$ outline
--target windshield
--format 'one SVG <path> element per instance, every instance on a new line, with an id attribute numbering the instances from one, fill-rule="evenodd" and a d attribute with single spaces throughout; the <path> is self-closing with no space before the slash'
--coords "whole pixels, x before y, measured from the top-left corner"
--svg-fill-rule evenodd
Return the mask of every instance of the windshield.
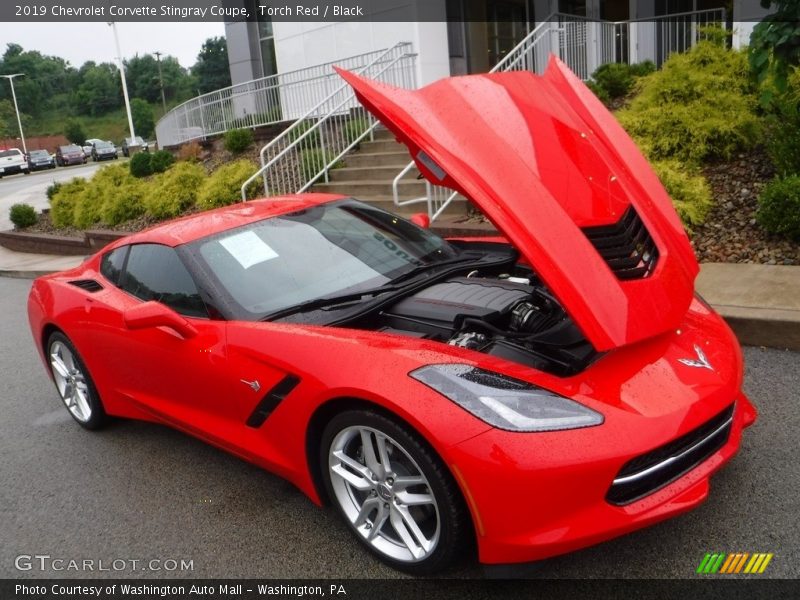
<path id="1" fill-rule="evenodd" d="M 12 150 L 0 150 L 0 157 L 5 157 L 18 156 L 22 154 L 20 150 L 14 149 L 10 149 Z"/>
<path id="2" fill-rule="evenodd" d="M 206 272 L 225 289 L 238 319 L 257 320 L 271 313 L 311 300 L 378 287 L 420 266 L 454 258 L 458 251 L 436 235 L 381 210 L 353 201 L 345 201 L 316 207 L 260 221 L 193 242 L 186 247 Z"/>
<path id="3" fill-rule="evenodd" d="M 63 153 L 67 153 L 82 152 L 82 149 L 77 146 L 73 145 L 69 146 L 62 146 L 61 148 L 61 152 Z"/>
<path id="4" fill-rule="evenodd" d="M 47 151 L 43 150 L 33 150 L 31 151 L 30 152 L 30 156 L 33 157 L 45 157 L 49 158 L 49 154 Z"/>
<path id="5" fill-rule="evenodd" d="M 101 149 L 106 148 L 110 148 L 114 146 L 109 142 L 103 141 L 99 141 L 101 142 L 95 142 L 95 148 Z"/>

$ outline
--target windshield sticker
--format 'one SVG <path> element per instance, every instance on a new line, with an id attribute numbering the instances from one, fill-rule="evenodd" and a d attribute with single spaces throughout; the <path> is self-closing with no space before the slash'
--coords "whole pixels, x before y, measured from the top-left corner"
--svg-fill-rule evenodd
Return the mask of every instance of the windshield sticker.
<path id="1" fill-rule="evenodd" d="M 220 243 L 243 268 L 247 269 L 252 266 L 278 257 L 279 255 L 268 245 L 253 231 L 248 231 L 220 240 Z"/>

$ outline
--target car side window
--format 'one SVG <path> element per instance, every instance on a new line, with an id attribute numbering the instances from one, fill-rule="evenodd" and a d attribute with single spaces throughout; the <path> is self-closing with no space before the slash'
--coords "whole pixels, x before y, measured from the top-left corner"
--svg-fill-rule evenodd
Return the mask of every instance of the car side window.
<path id="1" fill-rule="evenodd" d="M 126 268 L 119 285 L 123 290 L 144 301 L 155 300 L 168 306 L 180 314 L 192 317 L 208 317 L 207 309 L 190 274 L 173 248 L 156 244 L 142 244 L 131 246 Z"/>
<path id="2" fill-rule="evenodd" d="M 129 246 L 123 246 L 105 254 L 101 260 L 100 271 L 103 276 L 114 284 L 118 286 Z"/>

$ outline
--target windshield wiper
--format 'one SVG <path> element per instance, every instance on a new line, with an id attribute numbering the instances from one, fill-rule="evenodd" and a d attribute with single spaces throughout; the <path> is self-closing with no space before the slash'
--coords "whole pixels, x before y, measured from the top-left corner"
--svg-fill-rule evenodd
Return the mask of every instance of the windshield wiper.
<path id="1" fill-rule="evenodd" d="M 405 273 L 391 280 L 390 284 L 395 284 L 401 282 L 406 281 L 423 273 L 437 268 L 443 266 L 458 264 L 465 262 L 478 262 L 485 257 L 484 253 L 471 252 L 463 254 L 458 257 L 435 262 L 426 264 L 420 265 Z"/>
<path id="2" fill-rule="evenodd" d="M 266 321 L 278 319 L 292 314 L 344 304 L 359 300 L 366 296 L 376 296 L 383 293 L 397 291 L 400 286 L 389 285 L 385 285 L 380 287 L 353 292 L 339 295 L 322 297 L 310 300 L 269 313 L 259 320 Z"/>

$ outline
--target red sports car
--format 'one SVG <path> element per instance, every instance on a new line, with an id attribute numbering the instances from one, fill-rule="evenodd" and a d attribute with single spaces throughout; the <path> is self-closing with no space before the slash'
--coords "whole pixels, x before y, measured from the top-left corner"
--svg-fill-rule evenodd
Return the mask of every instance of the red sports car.
<path id="1" fill-rule="evenodd" d="M 450 78 L 416 91 L 399 90 L 343 72 L 361 100 L 410 150 L 424 176 L 470 197 L 501 232 L 501 238 L 446 240 L 417 225 L 351 198 L 311 194 L 250 202 L 184 218 L 117 241 L 73 270 L 37 279 L 29 297 L 29 316 L 35 342 L 69 412 L 85 429 L 99 428 L 108 416 L 142 419 L 173 426 L 287 478 L 318 504 L 332 502 L 366 548 L 396 568 L 417 573 L 437 572 L 470 547 L 485 564 L 536 560 L 600 542 L 691 509 L 707 498 L 710 477 L 737 452 L 743 429 L 755 421 L 756 411 L 742 392 L 742 356 L 732 332 L 692 289 L 698 266 L 670 199 L 641 154 L 607 111 L 565 67 L 554 60 L 544 76 L 517 73 Z"/>

